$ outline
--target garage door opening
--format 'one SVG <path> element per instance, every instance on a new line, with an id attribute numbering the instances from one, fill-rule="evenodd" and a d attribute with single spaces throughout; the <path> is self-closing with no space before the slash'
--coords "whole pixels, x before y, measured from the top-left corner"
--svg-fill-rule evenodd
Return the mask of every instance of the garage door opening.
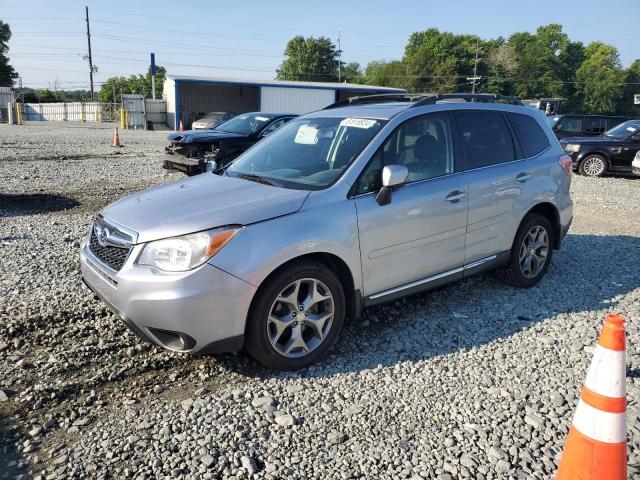
<path id="1" fill-rule="evenodd" d="M 180 87 L 180 101 L 179 108 L 180 116 L 186 128 L 190 129 L 193 122 L 210 112 L 234 112 L 238 114 L 260 110 L 260 98 L 259 87 L 232 85 L 218 85 L 194 83 L 182 83 Z"/>

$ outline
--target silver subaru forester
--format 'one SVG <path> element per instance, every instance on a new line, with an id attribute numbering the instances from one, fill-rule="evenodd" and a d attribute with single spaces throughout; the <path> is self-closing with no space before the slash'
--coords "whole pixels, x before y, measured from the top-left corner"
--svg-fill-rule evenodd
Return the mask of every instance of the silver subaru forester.
<path id="1" fill-rule="evenodd" d="M 140 337 L 170 350 L 193 353 L 245 350 L 268 367 L 279 369 L 301 368 L 325 356 L 336 342 L 346 318 L 357 318 L 365 307 L 438 286 L 495 267 L 503 278 L 516 287 L 530 287 L 541 280 L 572 221 L 572 203 L 569 193 L 572 165 L 539 111 L 518 105 L 516 101 L 490 95 L 392 95 L 355 98 L 298 118 L 254 146 L 223 171 L 208 173 L 152 188 L 112 203 L 99 214 L 81 245 L 81 270 L 85 283 Z"/>

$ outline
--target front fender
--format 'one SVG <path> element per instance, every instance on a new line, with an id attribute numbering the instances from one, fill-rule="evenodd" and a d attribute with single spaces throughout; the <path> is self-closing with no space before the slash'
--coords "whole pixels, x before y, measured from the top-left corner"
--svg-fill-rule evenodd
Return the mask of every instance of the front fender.
<path id="1" fill-rule="evenodd" d="M 309 254 L 328 253 L 341 259 L 350 270 L 356 289 L 362 289 L 362 281 L 356 211 L 354 202 L 343 197 L 340 201 L 329 203 L 307 201 L 298 212 L 246 226 L 243 231 L 226 246 L 221 252 L 211 259 L 209 263 L 257 287 L 277 268 L 294 259 Z"/>

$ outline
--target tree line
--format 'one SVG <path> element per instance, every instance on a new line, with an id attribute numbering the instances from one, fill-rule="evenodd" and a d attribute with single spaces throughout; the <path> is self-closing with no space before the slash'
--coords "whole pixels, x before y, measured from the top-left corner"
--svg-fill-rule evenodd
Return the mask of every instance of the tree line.
<path id="1" fill-rule="evenodd" d="M 475 91 L 515 96 L 522 99 L 550 97 L 562 99 L 562 111 L 580 113 L 619 113 L 640 115 L 640 108 L 633 105 L 633 95 L 640 92 L 640 59 L 635 61 L 627 68 L 623 67 L 617 50 L 614 46 L 595 41 L 585 46 L 582 42 L 571 40 L 558 23 L 538 27 L 535 33 L 519 32 L 512 34 L 509 38 L 483 39 L 476 35 L 449 33 L 433 28 L 411 34 L 401 59 L 371 61 L 363 68 L 357 63 L 345 63 L 340 60 L 341 54 L 329 39 L 297 36 L 289 41 L 284 52 L 285 59 L 277 70 L 277 79 L 334 82 L 338 80 L 338 65 L 341 80 L 345 82 L 403 88 L 411 92 L 471 92 L 475 81 Z M 480 79 L 473 81 L 474 73 Z"/>

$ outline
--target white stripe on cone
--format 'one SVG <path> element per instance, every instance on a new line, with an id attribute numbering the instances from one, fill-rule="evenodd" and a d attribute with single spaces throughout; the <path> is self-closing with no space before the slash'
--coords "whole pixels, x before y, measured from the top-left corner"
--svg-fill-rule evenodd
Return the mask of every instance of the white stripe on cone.
<path id="1" fill-rule="evenodd" d="M 626 396 L 626 388 L 625 384 L 626 376 L 626 357 L 624 351 L 617 351 L 608 349 L 598 344 L 596 347 L 593 358 L 586 377 L 585 386 L 590 390 L 601 395 L 609 397 L 618 398 Z"/>
<path id="2" fill-rule="evenodd" d="M 627 437 L 626 432 L 626 413 L 611 413 L 602 411 L 592 407 L 580 399 L 576 411 L 573 421 L 573 426 L 584 435 L 592 439 L 602 442 L 615 444 L 625 442 Z"/>

